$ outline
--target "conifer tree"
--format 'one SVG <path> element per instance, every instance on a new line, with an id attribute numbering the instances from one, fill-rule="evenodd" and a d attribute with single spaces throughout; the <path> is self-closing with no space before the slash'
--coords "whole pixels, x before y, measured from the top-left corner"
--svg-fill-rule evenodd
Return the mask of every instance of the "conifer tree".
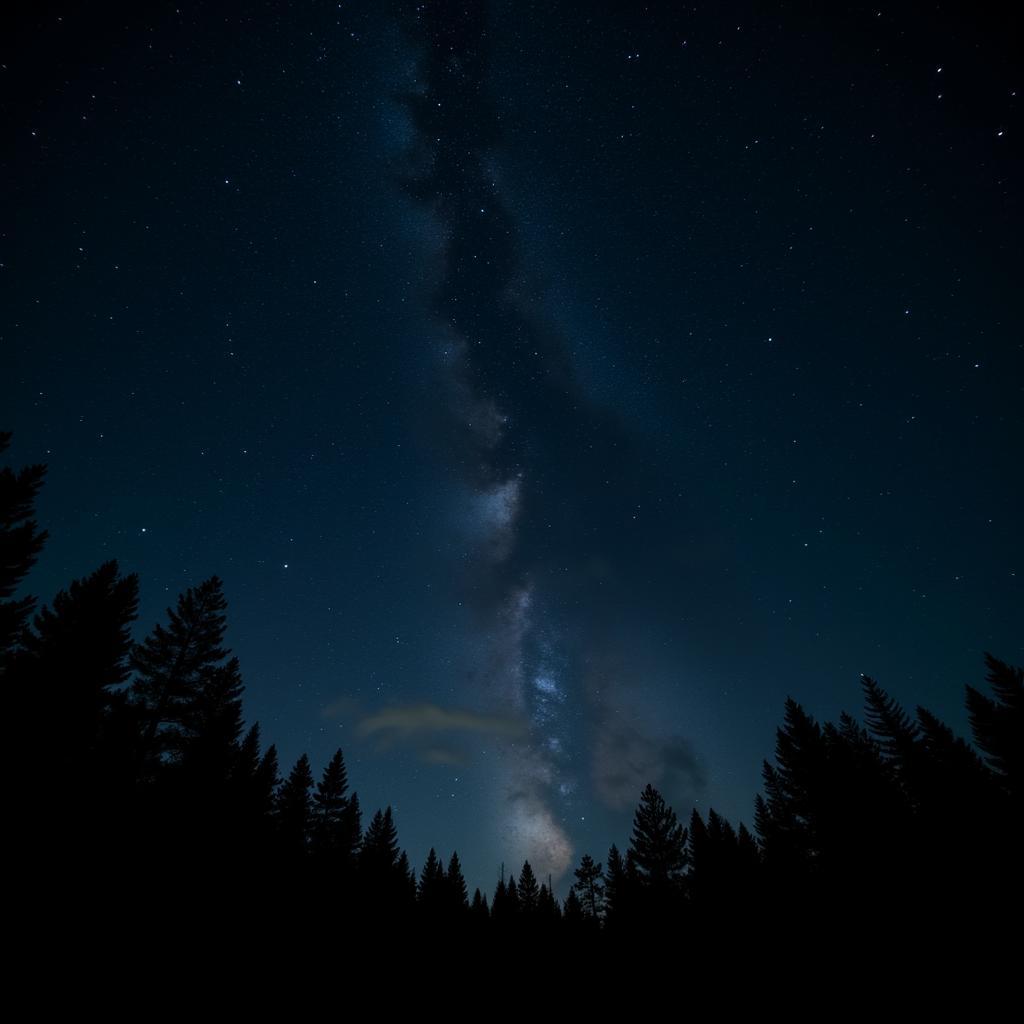
<path id="1" fill-rule="evenodd" d="M 987 697 L 971 686 L 966 687 L 966 704 L 974 740 L 1004 788 L 1013 797 L 1015 810 L 1018 814 L 1024 801 L 1024 669 L 1012 667 L 986 653 L 985 658 L 988 669 L 987 680 L 992 688 L 993 698 Z"/>
<path id="2" fill-rule="evenodd" d="M 648 784 L 645 788 L 635 815 L 630 849 L 640 881 L 645 886 L 666 891 L 676 886 L 681 882 L 687 862 L 686 850 L 687 832 L 678 822 L 675 814 L 655 788 Z"/>
<path id="3" fill-rule="evenodd" d="M 259 723 L 254 723 L 238 746 L 230 776 L 230 796 L 228 806 L 235 830 L 239 833 L 239 844 L 260 847 L 265 845 L 274 804 L 274 794 L 278 784 L 275 748 L 271 748 L 261 756 Z"/>
<path id="4" fill-rule="evenodd" d="M 458 917 L 463 914 L 469 905 L 467 887 L 457 852 L 453 851 L 444 878 L 445 901 L 449 916 Z"/>
<path id="5" fill-rule="evenodd" d="M 346 871 L 354 861 L 359 841 L 359 815 L 357 798 L 354 793 L 351 798 L 347 796 L 348 782 L 342 751 L 338 749 L 325 770 L 313 796 L 312 851 L 317 857 L 329 861 L 335 871 Z"/>
<path id="6" fill-rule="evenodd" d="M 417 879 L 405 852 L 400 850 L 391 807 L 376 812 L 363 837 L 359 857 L 360 886 L 366 912 L 376 916 L 407 915 L 415 905 L 417 893 Z"/>
<path id="7" fill-rule="evenodd" d="M 509 908 L 507 888 L 504 876 L 504 866 L 502 866 L 502 873 L 496 885 L 491 904 L 491 918 L 499 923 L 505 921 L 509 914 Z"/>
<path id="8" fill-rule="evenodd" d="M 232 776 L 236 780 L 240 794 L 244 790 L 246 783 L 254 779 L 258 770 L 261 756 L 260 737 L 260 727 L 258 722 L 252 725 L 239 745 Z"/>
<path id="9" fill-rule="evenodd" d="M 118 689 L 127 679 L 131 645 L 130 626 L 136 617 L 138 605 L 138 576 L 121 576 L 116 562 L 111 561 L 56 595 L 51 607 L 46 606 L 36 615 L 31 629 L 23 632 L 23 655 L 20 672 L 32 692 L 33 704 L 43 701 L 56 713 L 53 718 L 58 754 L 79 770 L 95 760 L 102 730 L 102 720 L 118 696 Z"/>
<path id="10" fill-rule="evenodd" d="M 230 720 L 235 713 L 241 685 L 237 677 L 237 662 L 223 663 L 230 653 L 222 647 L 226 621 L 222 582 L 215 576 L 180 596 L 175 610 L 168 609 L 168 626 L 158 625 L 133 651 L 131 661 L 137 675 L 132 692 L 143 726 L 143 755 L 148 758 L 168 757 L 179 760 L 198 726 L 197 708 L 205 691 L 209 691 L 211 707 L 219 704 Z"/>
<path id="11" fill-rule="evenodd" d="M 928 801 L 928 770 L 920 743 L 919 727 L 898 703 L 892 698 L 871 678 L 863 675 L 861 680 L 865 698 L 865 717 L 870 734 L 877 742 L 909 804 L 911 813 L 920 812 L 923 803 Z"/>
<path id="12" fill-rule="evenodd" d="M 786 699 L 784 725 L 776 730 L 776 766 L 763 762 L 764 796 L 755 799 L 755 823 L 763 843 L 768 864 L 773 870 L 789 876 L 806 876 L 819 866 L 821 846 L 821 807 L 829 798 L 826 744 L 820 727 L 793 699 Z"/>
<path id="13" fill-rule="evenodd" d="M 946 803 L 966 805 L 991 804 L 993 793 L 993 774 L 967 742 L 954 734 L 950 727 L 925 708 L 917 707 L 917 717 L 921 745 L 933 766 L 937 785 L 944 789 Z M 954 794 L 951 789 L 959 791 Z"/>
<path id="14" fill-rule="evenodd" d="M 513 920 L 519 917 L 520 909 L 520 902 L 519 895 L 514 875 L 510 873 L 508 881 L 505 888 L 505 898 L 503 902 L 503 917 L 507 920 Z"/>
<path id="15" fill-rule="evenodd" d="M 957 871 L 958 861 L 966 872 L 969 868 L 970 848 L 988 828 L 987 817 L 999 813 L 992 802 L 994 795 L 991 776 L 975 752 L 925 709 L 919 707 L 915 721 L 873 679 L 862 677 L 868 727 L 883 754 L 906 810 L 895 854 L 910 877 L 922 877 L 928 886 L 947 885 Z M 938 840 L 952 814 L 958 821 L 961 829 L 949 840 Z"/>
<path id="16" fill-rule="evenodd" d="M 833 856 L 853 866 L 857 861 L 869 874 L 872 860 L 881 868 L 883 860 L 893 867 L 900 853 L 892 847 L 904 847 L 911 811 L 892 762 L 887 759 L 879 742 L 851 716 L 843 711 L 837 727 L 828 722 L 822 731 L 829 762 L 828 785 L 832 791 L 830 800 L 826 792 L 825 807 L 831 820 L 821 839 L 825 845 L 831 842 Z M 888 852 L 881 850 L 880 837 Z"/>
<path id="17" fill-rule="evenodd" d="M 430 848 L 426 862 L 422 869 L 418 885 L 417 898 L 420 905 L 427 915 L 436 917 L 442 913 L 445 900 L 444 884 L 445 880 L 444 870 L 434 848 Z"/>
<path id="18" fill-rule="evenodd" d="M 306 853 L 310 841 L 312 818 L 312 802 L 311 793 L 314 783 L 308 758 L 304 752 L 300 757 L 279 790 L 276 801 L 276 821 L 283 852 L 288 856 L 300 856 Z"/>
<path id="19" fill-rule="evenodd" d="M 541 883 L 538 894 L 536 915 L 539 922 L 546 926 L 550 927 L 561 918 L 561 909 L 548 883 Z"/>
<path id="20" fill-rule="evenodd" d="M 342 816 L 347 802 L 348 779 L 342 751 L 339 747 L 325 769 L 320 782 L 317 783 L 313 799 L 318 827 L 329 833 L 333 832 Z"/>
<path id="21" fill-rule="evenodd" d="M 269 817 L 273 812 L 276 792 L 280 783 L 279 774 L 279 765 L 276 745 L 272 744 L 260 760 L 254 780 L 255 784 L 254 789 L 256 804 L 261 814 Z"/>
<path id="22" fill-rule="evenodd" d="M 357 862 L 362 840 L 361 823 L 361 810 L 358 793 L 354 791 L 348 801 L 344 822 L 344 836 L 345 848 L 349 853 L 349 858 L 353 865 Z"/>
<path id="23" fill-rule="evenodd" d="M 470 908 L 470 916 L 472 921 L 479 925 L 484 925 L 488 920 L 490 915 L 486 895 L 482 894 L 480 889 L 476 887 Z"/>
<path id="24" fill-rule="evenodd" d="M 605 878 L 605 911 L 606 921 L 609 926 L 620 926 L 632 916 L 630 881 L 624 861 L 616 845 L 614 844 L 609 848 Z"/>
<path id="25" fill-rule="evenodd" d="M 754 837 L 742 822 L 737 829 L 737 841 L 740 861 L 746 871 L 755 872 L 760 861 L 760 852 Z"/>
<path id="26" fill-rule="evenodd" d="M 898 703 L 892 698 L 870 677 L 862 676 L 861 681 L 865 696 L 866 710 L 865 716 L 872 734 L 878 738 L 885 753 L 895 760 L 901 760 L 913 752 L 918 738 L 917 726 Z"/>
<path id="27" fill-rule="evenodd" d="M 593 920 L 585 917 L 583 907 L 578 897 L 574 886 L 570 890 L 566 898 L 563 913 L 563 919 L 566 925 L 575 930 L 580 928 L 586 923 Z"/>
<path id="28" fill-rule="evenodd" d="M 276 797 L 280 784 L 276 747 L 272 745 L 261 755 L 260 728 L 256 722 L 238 745 L 232 764 L 223 805 L 216 809 L 224 818 L 225 828 L 230 834 L 225 837 L 225 842 L 236 849 L 236 855 L 246 857 L 246 866 L 254 871 L 263 866 L 266 859 L 282 849 L 276 811 Z"/>
<path id="29" fill-rule="evenodd" d="M 600 921 L 604 912 L 604 876 L 601 863 L 595 863 L 590 854 L 584 854 L 581 858 L 580 866 L 574 872 L 576 880 L 572 888 L 577 893 L 583 915 L 594 922 Z"/>
<path id="30" fill-rule="evenodd" d="M 35 602 L 33 597 L 13 598 L 18 587 L 37 560 L 47 538 L 47 533 L 40 530 L 33 517 L 35 500 L 46 474 L 46 465 L 35 464 L 16 472 L 8 467 L 0 468 L 0 679 L 6 674 L 13 653 Z M 8 432 L 0 432 L 0 454 L 7 450 L 12 435 Z"/>
<path id="31" fill-rule="evenodd" d="M 394 825 L 391 807 L 389 805 L 385 811 L 378 810 L 374 815 L 363 838 L 361 850 L 361 866 L 375 876 L 385 876 L 396 869 L 400 855 L 397 838 L 397 831 Z"/>
<path id="32" fill-rule="evenodd" d="M 688 829 L 688 888 L 692 896 L 699 901 L 705 897 L 707 886 L 706 877 L 711 868 L 709 861 L 713 855 L 706 826 L 698 810 L 693 808 Z"/>
<path id="33" fill-rule="evenodd" d="M 415 907 L 417 890 L 416 870 L 410 864 L 406 851 L 401 850 L 395 872 L 396 881 L 393 899 L 393 910 L 407 916 Z"/>
<path id="34" fill-rule="evenodd" d="M 535 917 L 538 910 L 539 890 L 537 880 L 528 859 L 524 863 L 519 876 L 519 883 L 517 889 L 519 910 L 524 917 Z"/>
<path id="35" fill-rule="evenodd" d="M 361 841 L 356 864 L 358 881 L 357 900 L 361 910 L 370 919 L 384 920 L 407 914 L 416 903 L 417 893 L 416 874 L 405 851 L 398 848 L 398 835 L 391 808 L 376 811 Z"/>
<path id="36" fill-rule="evenodd" d="M 689 828 L 688 855 L 690 869 L 687 878 L 687 888 L 691 900 L 699 909 L 734 912 L 742 909 L 742 898 L 747 894 L 752 883 L 749 866 L 740 852 L 739 837 L 729 822 L 711 808 L 708 812 L 706 824 L 695 808 L 692 814 Z"/>
<path id="37" fill-rule="evenodd" d="M 214 666 L 207 672 L 202 684 L 187 707 L 183 709 L 182 724 L 178 734 L 179 742 L 178 759 L 187 770 L 190 781 L 210 794 L 223 789 L 239 754 L 239 743 L 243 727 L 242 700 L 243 687 L 238 659 L 232 656 L 225 664 Z"/>

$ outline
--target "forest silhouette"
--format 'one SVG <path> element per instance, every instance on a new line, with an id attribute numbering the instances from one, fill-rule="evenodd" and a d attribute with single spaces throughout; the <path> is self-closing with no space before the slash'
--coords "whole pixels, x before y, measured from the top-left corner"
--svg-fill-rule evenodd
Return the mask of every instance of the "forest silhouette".
<path id="1" fill-rule="evenodd" d="M 1022 819 L 1024 672 L 986 654 L 986 688 L 965 687 L 972 742 L 964 740 L 924 707 L 907 712 L 872 679 L 863 676 L 864 722 L 844 713 L 837 722 L 818 723 L 793 699 L 787 700 L 772 762 L 765 761 L 751 831 L 709 810 L 682 823 L 653 785 L 643 789 L 624 851 L 613 845 L 602 860 L 583 854 L 564 902 L 527 862 L 501 873 L 494 891 L 469 894 L 457 852 L 446 859 L 433 848 L 418 872 L 401 849 L 391 807 L 378 809 L 366 820 L 339 749 L 317 777 L 305 754 L 283 776 L 274 744 L 266 745 L 258 724 L 244 730 L 240 663 L 224 646 L 227 602 L 217 576 L 185 591 L 150 634 L 136 644 L 130 632 L 138 610 L 138 578 L 109 560 L 43 605 L 18 593 L 47 540 L 33 516 L 45 466 L 0 469 L 0 677 L 14 705 L 22 774 L 12 786 L 28 865 L 48 882 L 46 899 L 61 907 L 131 923 L 139 934 L 167 924 L 167 908 L 184 907 L 189 929 L 207 921 L 230 922 L 233 929 L 337 921 L 471 937 L 564 938 L 580 943 L 672 935 L 677 946 L 767 923 L 778 933 L 789 921 L 824 929 L 945 929 L 1015 920 L 1021 906 L 1017 836 Z M 11 437 L 0 433 L 0 453 Z"/>

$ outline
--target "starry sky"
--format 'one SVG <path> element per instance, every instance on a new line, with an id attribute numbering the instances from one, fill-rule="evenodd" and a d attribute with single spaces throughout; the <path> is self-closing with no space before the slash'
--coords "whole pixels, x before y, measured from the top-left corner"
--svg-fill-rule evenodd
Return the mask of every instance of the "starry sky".
<path id="1" fill-rule="evenodd" d="M 471 886 L 493 887 L 501 863 L 530 863 L 563 894 L 579 855 L 625 844 L 641 788 L 652 781 L 682 815 L 710 807 L 747 824 L 787 694 L 820 719 L 859 709 L 859 673 L 964 730 L 963 686 L 983 679 L 982 651 L 1022 663 L 1022 387 L 1019 39 L 1015 25 L 967 4 L 915 5 L 357 2 L 34 4 L 1 40 L 3 217 L 0 239 L 0 428 L 14 431 L 11 463 L 47 462 L 50 471 L 36 511 L 51 537 L 29 584 L 43 600 L 110 557 L 141 576 L 140 639 L 184 588 L 219 574 L 229 601 L 229 643 L 243 664 L 247 715 L 279 749 L 284 770 L 305 750 L 318 773 L 340 745 L 365 813 L 389 803 L 413 864 L 457 848 Z"/>

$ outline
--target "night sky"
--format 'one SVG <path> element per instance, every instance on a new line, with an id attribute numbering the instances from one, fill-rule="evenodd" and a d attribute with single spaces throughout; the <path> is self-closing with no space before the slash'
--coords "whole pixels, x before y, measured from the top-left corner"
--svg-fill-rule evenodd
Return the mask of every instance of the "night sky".
<path id="1" fill-rule="evenodd" d="M 966 731 L 962 686 L 983 682 L 983 652 L 1023 662 L 1021 215 L 1020 41 L 1015 25 L 967 5 L 704 4 L 514 3 L 41 4 L 2 34 L 3 194 L 0 254 L 0 428 L 14 432 L 10 464 L 49 464 L 36 515 L 51 536 L 27 587 L 44 600 L 111 557 L 141 577 L 140 639 L 184 589 L 219 574 L 229 602 L 229 643 L 243 665 L 246 714 L 279 749 L 283 771 L 305 750 L 317 775 L 340 745 L 365 813 L 389 803 L 412 864 L 458 849 L 470 886 L 493 887 L 500 865 L 529 861 L 563 893 L 580 854 L 624 845 L 643 784 L 655 784 L 683 817 L 695 806 L 748 822 L 787 694 L 822 720 L 860 709 L 859 673 Z"/>

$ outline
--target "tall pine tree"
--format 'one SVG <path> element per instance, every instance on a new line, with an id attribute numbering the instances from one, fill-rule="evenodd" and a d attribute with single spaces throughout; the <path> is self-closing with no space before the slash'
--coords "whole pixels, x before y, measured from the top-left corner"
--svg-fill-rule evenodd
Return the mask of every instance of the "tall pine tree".
<path id="1" fill-rule="evenodd" d="M 679 823 L 673 810 L 655 788 L 649 784 L 644 789 L 634 818 L 630 850 L 641 884 L 664 892 L 679 886 L 682 880 L 687 861 L 687 832 Z"/>
<path id="2" fill-rule="evenodd" d="M 988 697 L 972 687 L 966 687 L 966 701 L 969 719 L 975 742 L 1007 792 L 1013 798 L 1015 811 L 1018 815 L 1024 804 L 1024 669 L 1012 667 L 986 653 L 985 658 L 988 669 L 987 679 L 992 689 L 993 697 Z"/>
<path id="3" fill-rule="evenodd" d="M 197 733 L 206 714 L 214 716 L 220 713 L 228 730 L 241 723 L 237 713 L 240 687 L 235 660 L 225 663 L 230 653 L 222 647 L 226 623 L 226 605 L 220 579 L 215 576 L 180 595 L 176 609 L 167 609 L 168 626 L 159 625 L 132 651 L 132 665 L 137 675 L 131 692 L 141 720 L 142 742 L 141 759 L 151 765 L 163 759 L 180 760 L 189 742 Z"/>
<path id="4" fill-rule="evenodd" d="M 360 839 L 360 818 L 358 801 L 355 795 L 348 796 L 348 780 L 342 752 L 339 748 L 326 768 L 313 797 L 312 849 L 314 854 L 334 872 L 348 874 L 354 865 Z"/>
<path id="5" fill-rule="evenodd" d="M 539 908 L 539 889 L 535 874 L 528 860 L 524 862 L 520 873 L 517 891 L 520 913 L 525 918 L 532 918 L 536 916 Z"/>
<path id="6" fill-rule="evenodd" d="M 445 900 L 448 916 L 456 920 L 460 920 L 469 906 L 468 897 L 468 891 L 457 852 L 453 851 L 445 876 L 444 886 L 445 892 Z"/>
<path id="7" fill-rule="evenodd" d="M 128 660 L 131 648 L 130 628 L 138 609 L 138 578 L 134 574 L 122 577 L 114 560 L 57 594 L 51 606 L 45 606 L 35 617 L 32 628 L 23 632 L 23 654 L 18 671 L 24 685 L 31 687 L 33 704 L 51 709 L 51 727 L 58 759 L 79 772 L 94 766 L 103 729 L 103 719 L 119 696 L 119 688 L 129 676 Z"/>
<path id="8" fill-rule="evenodd" d="M 580 865 L 574 872 L 576 880 L 572 888 L 577 894 L 583 915 L 592 922 L 597 923 L 602 919 L 604 910 L 604 877 L 601 863 L 595 863 L 590 854 L 583 854 Z"/>
<path id="9" fill-rule="evenodd" d="M 417 888 L 417 898 L 420 908 L 427 917 L 435 920 L 441 916 L 444 908 L 445 896 L 444 888 L 445 878 L 443 866 L 433 847 L 429 851 L 428 856 L 421 872 Z"/>
<path id="10" fill-rule="evenodd" d="M 276 817 L 281 846 L 286 857 L 302 857 L 307 851 L 311 837 L 313 808 L 311 792 L 314 784 L 308 757 L 304 752 L 300 757 L 279 790 L 276 801 Z"/>
<path id="11" fill-rule="evenodd" d="M 34 598 L 28 596 L 18 599 L 13 596 L 21 582 L 35 563 L 47 538 L 46 532 L 40 530 L 33 516 L 35 499 L 42 485 L 46 471 L 45 465 L 35 464 L 16 472 L 8 467 L 0 468 L 0 679 L 4 676 L 22 631 L 34 606 Z M 8 432 L 0 432 L 0 454 L 7 450 L 12 435 Z"/>

